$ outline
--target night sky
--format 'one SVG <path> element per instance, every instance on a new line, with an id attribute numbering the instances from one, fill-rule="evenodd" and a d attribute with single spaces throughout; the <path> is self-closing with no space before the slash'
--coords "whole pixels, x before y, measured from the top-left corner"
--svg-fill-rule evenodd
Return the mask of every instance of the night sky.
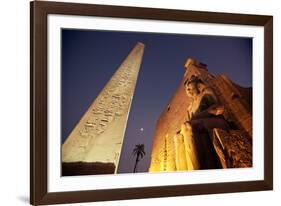
<path id="1" fill-rule="evenodd" d="M 139 163 L 138 168 L 138 172 L 143 172 L 148 171 L 154 130 L 158 117 L 167 104 L 178 86 L 184 73 L 183 65 L 188 57 L 192 57 L 208 65 L 209 71 L 213 74 L 224 74 L 234 81 L 234 82 L 246 87 L 252 86 L 252 38 L 247 38 L 189 35 L 178 35 L 149 33 L 117 32 L 86 30 L 74 30 L 62 29 L 62 36 L 62 143 L 64 141 L 90 105 L 137 42 L 141 42 L 145 44 L 144 54 L 135 92 L 130 112 L 119 164 L 118 173 L 132 173 L 135 160 L 132 154 L 135 144 L 144 143 L 146 155 Z"/>

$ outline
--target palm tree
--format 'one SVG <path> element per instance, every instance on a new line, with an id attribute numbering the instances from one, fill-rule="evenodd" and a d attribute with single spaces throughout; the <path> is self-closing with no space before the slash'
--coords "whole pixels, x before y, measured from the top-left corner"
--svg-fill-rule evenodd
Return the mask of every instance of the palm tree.
<path id="1" fill-rule="evenodd" d="M 133 171 L 135 174 L 137 167 L 137 165 L 140 160 L 140 158 L 143 158 L 145 154 L 144 148 L 144 144 L 139 144 L 135 145 L 135 147 L 132 153 L 134 157 L 135 156 L 136 156 L 136 160 L 134 168 L 134 171 Z"/>

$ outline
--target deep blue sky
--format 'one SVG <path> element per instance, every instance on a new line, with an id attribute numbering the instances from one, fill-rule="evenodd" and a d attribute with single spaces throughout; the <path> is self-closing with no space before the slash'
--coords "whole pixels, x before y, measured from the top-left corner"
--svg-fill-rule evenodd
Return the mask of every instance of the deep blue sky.
<path id="1" fill-rule="evenodd" d="M 150 33 L 118 32 L 83 30 L 68 30 L 64 29 L 62 32 L 62 142 L 65 140 L 75 125 L 80 119 L 84 113 L 137 42 L 141 42 L 145 44 L 144 55 L 130 112 L 123 146 L 119 164 L 119 168 L 118 172 L 123 173 L 133 172 L 135 158 L 131 155 L 135 145 L 141 143 L 145 145 L 146 156 L 139 163 L 138 171 L 143 172 L 148 170 L 150 159 L 151 149 L 155 125 L 160 114 L 167 104 L 179 84 L 184 72 L 183 65 L 188 57 L 193 57 L 199 61 L 207 64 L 209 71 L 213 74 L 224 74 L 231 78 L 234 82 L 247 87 L 252 85 L 252 39 L 248 38 L 188 35 L 178 35 Z M 140 128 L 144 128 L 142 133 Z"/>

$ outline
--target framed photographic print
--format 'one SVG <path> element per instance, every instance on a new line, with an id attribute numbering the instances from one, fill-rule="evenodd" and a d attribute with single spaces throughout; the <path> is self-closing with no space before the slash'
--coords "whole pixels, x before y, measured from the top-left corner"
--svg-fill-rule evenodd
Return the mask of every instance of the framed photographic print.
<path id="1" fill-rule="evenodd" d="M 273 56 L 273 16 L 190 11 L 82 4 L 35 1 L 31 3 L 31 107 L 31 170 L 30 178 L 31 183 L 30 200 L 33 205 L 160 197 L 265 190 L 272 190 L 273 186 Z"/>

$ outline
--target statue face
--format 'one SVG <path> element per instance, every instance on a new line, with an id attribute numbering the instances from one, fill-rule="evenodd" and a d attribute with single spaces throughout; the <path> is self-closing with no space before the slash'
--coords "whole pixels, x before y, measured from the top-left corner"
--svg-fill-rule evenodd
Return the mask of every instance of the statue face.
<path id="1" fill-rule="evenodd" d="M 186 93 L 189 97 L 194 97 L 199 94 L 198 87 L 197 89 L 197 84 L 194 82 L 190 83 L 188 83 L 185 85 L 185 89 Z"/>
<path id="2" fill-rule="evenodd" d="M 193 97 L 194 98 L 199 95 L 199 94 L 203 92 L 202 91 L 204 87 L 204 83 L 196 76 L 191 76 L 191 78 L 185 82 L 185 89 L 186 93 L 189 97 Z"/>
<path id="3" fill-rule="evenodd" d="M 189 77 L 191 78 L 185 82 L 185 88 L 186 94 L 190 97 L 196 98 L 198 96 L 202 96 L 206 93 L 213 93 L 211 88 L 204 82 L 196 76 L 192 75 L 194 76 Z"/>
<path id="4" fill-rule="evenodd" d="M 185 91 L 188 97 L 192 98 L 192 104 L 191 104 L 189 109 L 191 113 L 191 114 L 197 112 L 198 110 L 202 110 L 202 108 L 207 108 L 205 107 L 212 105 L 210 104 L 215 104 L 217 100 L 213 91 L 208 85 L 196 76 L 191 76 L 190 79 L 185 82 Z M 200 104 L 204 104 L 207 102 L 201 100 L 206 100 L 204 99 L 211 100 L 213 101 L 208 101 L 208 105 L 206 106 Z"/>

